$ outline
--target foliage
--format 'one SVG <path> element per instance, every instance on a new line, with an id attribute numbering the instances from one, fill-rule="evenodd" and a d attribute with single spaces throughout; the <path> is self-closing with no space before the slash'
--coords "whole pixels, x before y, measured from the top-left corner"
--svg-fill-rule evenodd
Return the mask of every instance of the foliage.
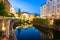
<path id="1" fill-rule="evenodd" d="M 48 19 L 44 19 L 34 18 L 33 21 L 41 24 L 47 24 L 48 23 Z"/>
<path id="2" fill-rule="evenodd" d="M 26 21 L 28 24 L 32 24 L 32 22 L 28 20 Z"/>
<path id="3" fill-rule="evenodd" d="M 22 12 L 20 11 L 22 10 L 18 9 L 18 17 L 20 17 Z"/>
<path id="4" fill-rule="evenodd" d="M 36 12 L 35 17 L 39 15 L 37 14 Z"/>
<path id="5" fill-rule="evenodd" d="M 20 24 L 24 24 L 25 22 L 25 20 L 20 20 Z"/>
<path id="6" fill-rule="evenodd" d="M 0 16 L 8 16 L 8 13 L 5 9 L 5 4 L 4 6 L 3 2 L 0 2 Z"/>
<path id="7" fill-rule="evenodd" d="M 3 2 L 0 2 L 0 11 L 5 9 L 5 4 L 4 6 Z"/>
<path id="8" fill-rule="evenodd" d="M 15 17 L 13 13 L 9 13 L 11 14 L 7 17 Z"/>
<path id="9" fill-rule="evenodd" d="M 8 12 L 4 10 L 0 11 L 0 16 L 3 16 L 7 17 L 8 16 Z"/>

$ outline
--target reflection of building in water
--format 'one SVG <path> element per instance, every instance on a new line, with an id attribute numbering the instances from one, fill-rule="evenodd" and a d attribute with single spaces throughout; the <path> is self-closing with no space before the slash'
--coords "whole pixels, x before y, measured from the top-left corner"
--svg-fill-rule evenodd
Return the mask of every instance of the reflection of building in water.
<path id="1" fill-rule="evenodd" d="M 51 17 L 51 18 L 59 18 L 60 15 L 60 0 L 47 0 L 46 4 L 41 7 L 41 15 L 43 17 L 42 15 L 44 15 L 46 17 L 48 16 L 48 17 Z M 45 6 L 46 5 L 46 6 Z M 44 7 L 43 6 L 44 6 Z M 43 8 L 43 9 L 42 9 Z M 43 14 L 44 13 L 44 14 Z"/>

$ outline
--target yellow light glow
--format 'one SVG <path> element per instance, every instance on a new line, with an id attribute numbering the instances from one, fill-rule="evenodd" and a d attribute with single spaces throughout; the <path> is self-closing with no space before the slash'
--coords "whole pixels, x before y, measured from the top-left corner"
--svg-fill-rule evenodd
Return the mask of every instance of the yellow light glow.
<path id="1" fill-rule="evenodd" d="M 5 31 L 7 29 L 4 27 L 2 27 L 2 31 Z"/>

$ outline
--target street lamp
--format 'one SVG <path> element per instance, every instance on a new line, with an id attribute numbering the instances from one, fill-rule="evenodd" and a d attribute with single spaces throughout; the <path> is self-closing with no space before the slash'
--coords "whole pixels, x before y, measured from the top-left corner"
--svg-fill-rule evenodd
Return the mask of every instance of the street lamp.
<path id="1" fill-rule="evenodd" d="M 5 27 L 2 27 L 2 28 L 3 33 L 6 29 Z"/>

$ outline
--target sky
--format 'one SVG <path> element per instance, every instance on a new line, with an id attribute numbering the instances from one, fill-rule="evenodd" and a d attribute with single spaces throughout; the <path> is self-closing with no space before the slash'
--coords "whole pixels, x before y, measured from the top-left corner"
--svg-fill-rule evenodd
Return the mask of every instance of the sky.
<path id="1" fill-rule="evenodd" d="M 9 1 L 11 5 L 15 10 L 17 13 L 18 9 L 21 9 L 22 12 L 26 12 L 34 14 L 38 13 L 36 14 L 40 15 L 40 8 L 42 4 L 43 6 L 46 2 L 46 0 L 9 0 Z"/>

